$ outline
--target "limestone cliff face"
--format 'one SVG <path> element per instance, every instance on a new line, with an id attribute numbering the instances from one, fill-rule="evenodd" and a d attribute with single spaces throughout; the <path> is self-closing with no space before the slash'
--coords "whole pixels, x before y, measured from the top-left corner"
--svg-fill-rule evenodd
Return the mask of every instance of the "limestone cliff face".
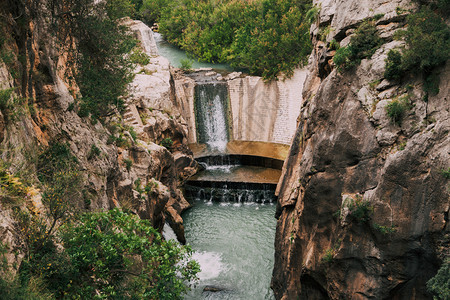
<path id="1" fill-rule="evenodd" d="M 304 97 L 299 124 L 278 186 L 279 204 L 275 247 L 276 251 L 272 285 L 277 299 L 431 299 L 425 288 L 426 281 L 435 274 L 443 259 L 449 255 L 449 181 L 441 172 L 449 169 L 450 139 L 449 97 L 450 65 L 442 66 L 440 72 L 440 93 L 429 98 L 428 102 L 423 102 L 423 80 L 417 75 L 406 88 L 383 79 L 385 59 L 388 51 L 402 43 L 393 39 L 393 33 L 404 26 L 404 15 L 397 15 L 396 7 L 408 8 L 413 5 L 408 1 L 316 1 L 321 8 L 318 23 L 311 28 L 315 47 L 309 62 L 310 73 L 304 87 Z M 377 14 L 385 14 L 376 24 L 384 43 L 370 59 L 364 59 L 355 69 L 341 73 L 335 69 L 331 59 L 334 52 L 326 47 L 333 38 L 342 45 L 347 45 L 353 30 L 361 21 Z M 393 124 L 386 115 L 385 107 L 390 100 L 407 94 L 411 102 L 411 108 L 400 126 Z M 362 204 L 368 217 L 359 219 L 350 213 L 352 202 Z M 325 41 L 317 41 L 318 32 L 329 25 L 331 29 Z"/>
<path id="2" fill-rule="evenodd" d="M 142 218 L 150 220 L 154 227 L 161 230 L 166 220 L 174 225 L 179 239 L 183 242 L 184 234 L 180 212 L 189 205 L 178 188 L 185 178 L 196 172 L 196 165 L 186 145 L 186 128 L 179 112 L 172 102 L 173 98 L 169 68 L 153 50 L 146 48 L 148 39 L 142 39 L 143 50 L 152 57 L 146 68 L 153 68 L 153 76 L 139 75 L 143 66 L 136 69 L 137 77 L 130 87 L 130 97 L 126 99 L 127 109 L 124 116 L 116 115 L 102 123 L 94 123 L 88 118 L 80 118 L 73 109 L 74 95 L 78 89 L 75 83 L 69 84 L 64 75 L 66 68 L 66 53 L 58 52 L 55 39 L 50 33 L 48 20 L 45 16 L 46 4 L 39 1 L 31 1 L 24 4 L 19 1 L 4 1 L 0 6 L 3 21 L 4 48 L 10 56 L 7 64 L 0 62 L 0 90 L 15 88 L 14 93 L 7 100 L 14 105 L 12 109 L 2 107 L 0 117 L 0 136 L 1 160 L 13 174 L 20 172 L 28 181 L 38 183 L 35 166 L 37 153 L 51 142 L 67 143 L 79 163 L 79 169 L 83 177 L 83 198 L 71 200 L 73 207 L 91 210 L 125 207 L 132 210 Z M 0 194 L 0 240 L 7 244 L 10 254 L 6 257 L 11 265 L 20 265 L 23 241 L 18 233 L 10 206 L 4 205 Z M 107 140 L 113 133 L 111 126 L 114 122 L 120 128 L 133 127 L 137 133 L 137 140 L 133 138 L 126 129 L 123 133 L 129 146 L 119 147 Z M 45 216 L 45 209 L 38 194 L 24 202 L 23 208 Z M 129 26 L 139 39 L 142 32 L 148 33 L 149 29 L 144 24 L 128 20 Z M 173 144 L 170 150 L 159 145 L 164 138 L 172 138 Z M 153 187 L 150 192 L 142 192 L 148 183 Z M 91 155 L 94 146 L 98 148 L 99 155 Z M 156 107 L 150 100 L 160 104 Z"/>

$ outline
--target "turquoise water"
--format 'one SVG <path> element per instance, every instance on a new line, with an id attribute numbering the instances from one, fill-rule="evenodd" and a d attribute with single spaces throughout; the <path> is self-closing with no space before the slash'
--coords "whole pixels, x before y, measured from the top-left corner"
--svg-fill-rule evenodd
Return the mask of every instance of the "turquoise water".
<path id="1" fill-rule="evenodd" d="M 172 66 L 179 68 L 181 67 L 181 60 L 186 59 L 192 59 L 193 63 L 192 68 L 196 69 L 201 68 L 212 68 L 216 70 L 229 71 L 229 72 L 234 71 L 232 67 L 226 64 L 216 64 L 201 62 L 195 59 L 189 58 L 184 51 L 177 47 L 172 45 L 165 41 L 163 37 L 160 33 L 154 32 L 154 36 L 158 49 L 160 55 L 168 59 Z"/>
<path id="2" fill-rule="evenodd" d="M 200 279 L 199 285 L 187 295 L 184 299 L 248 299 L 255 300 L 274 299 L 270 286 L 271 276 L 274 259 L 274 240 L 276 224 L 275 214 L 275 204 L 269 204 L 221 202 L 211 202 L 207 200 L 196 200 L 194 207 L 185 212 L 183 216 L 187 241 L 196 252 L 193 257 L 200 263 L 202 270 L 199 275 Z M 214 286 L 225 290 L 218 292 L 203 292 L 204 286 Z"/>

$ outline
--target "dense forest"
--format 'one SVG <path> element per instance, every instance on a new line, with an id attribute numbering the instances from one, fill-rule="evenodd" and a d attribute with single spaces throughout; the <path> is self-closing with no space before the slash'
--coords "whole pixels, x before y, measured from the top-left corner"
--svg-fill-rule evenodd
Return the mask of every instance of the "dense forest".
<path id="1" fill-rule="evenodd" d="M 137 13 L 147 24 L 158 23 L 160 31 L 169 42 L 178 46 L 193 56 L 203 61 L 221 63 L 228 63 L 235 67 L 248 69 L 251 74 L 259 75 L 267 79 L 274 79 L 279 75 L 291 76 L 295 68 L 305 64 L 312 47 L 309 34 L 310 25 L 319 10 L 313 7 L 311 0 L 260 0 L 252 1 L 232 0 L 220 1 L 208 0 L 204 1 L 182 0 L 144 0 Z"/>

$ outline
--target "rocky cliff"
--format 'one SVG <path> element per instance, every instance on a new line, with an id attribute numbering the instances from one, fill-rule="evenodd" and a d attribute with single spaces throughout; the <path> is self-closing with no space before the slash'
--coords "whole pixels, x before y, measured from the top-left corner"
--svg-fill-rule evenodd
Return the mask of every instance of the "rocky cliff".
<path id="1" fill-rule="evenodd" d="M 154 227 L 161 230 L 166 221 L 173 225 L 180 240 L 184 240 L 183 226 L 179 213 L 189 205 L 184 199 L 179 189 L 180 184 L 197 169 L 187 145 L 186 125 L 174 104 L 168 62 L 158 56 L 150 29 L 142 23 L 129 20 L 123 21 L 140 41 L 142 51 L 149 56 L 148 64 L 136 67 L 134 80 L 130 85 L 130 93 L 125 102 L 125 111 L 121 114 L 117 112 L 98 123 L 76 113 L 78 85 L 67 77 L 67 58 L 69 53 L 58 47 L 55 36 L 51 34 L 48 2 L 34 1 L 4 1 L 0 4 L 1 18 L 1 45 L 0 78 L 1 99 L 0 128 L 2 183 L 2 193 L 0 197 L 0 238 L 8 250 L 7 261 L 17 269 L 24 254 L 24 237 L 18 230 L 15 209 L 26 210 L 32 215 L 47 216 L 48 209 L 40 200 L 45 189 L 38 180 L 40 176 L 38 162 L 40 153 L 50 145 L 66 145 L 77 162 L 76 170 L 82 178 L 78 191 L 68 200 L 70 207 L 79 211 L 107 209 L 121 207 L 130 210 L 144 219 L 150 220 Z M 27 190 L 26 197 L 13 202 L 8 200 L 6 192 L 9 187 L 21 186 L 25 184 L 35 187 Z M 14 185 L 4 183 L 12 177 Z M 164 140 L 169 141 L 162 147 Z M 121 143 L 115 143 L 120 138 Z"/>
<path id="2" fill-rule="evenodd" d="M 402 47 L 404 41 L 394 39 L 394 32 L 406 27 L 406 16 L 416 8 L 415 3 L 400 0 L 376 1 L 331 0 L 327 1 L 315 1 L 320 10 L 316 24 L 311 27 L 311 34 L 315 46 L 309 62 L 310 74 L 305 83 L 299 124 L 278 187 L 278 218 L 275 246 L 276 250 L 272 286 L 277 299 L 432 299 L 424 285 L 437 271 L 449 253 L 449 195 L 450 113 L 449 96 L 450 68 L 448 64 L 440 66 L 437 71 L 440 77 L 439 92 L 424 101 L 424 79 L 419 72 L 413 72 L 401 81 L 389 81 L 384 78 L 385 60 L 390 49 Z M 338 71 L 332 59 L 337 49 L 333 44 L 348 45 L 357 28 L 365 20 L 372 20 L 382 41 L 372 56 L 364 59 L 354 68 Z M 408 99 L 408 108 L 401 122 L 394 122 L 387 114 L 387 105 L 398 98 Z"/>

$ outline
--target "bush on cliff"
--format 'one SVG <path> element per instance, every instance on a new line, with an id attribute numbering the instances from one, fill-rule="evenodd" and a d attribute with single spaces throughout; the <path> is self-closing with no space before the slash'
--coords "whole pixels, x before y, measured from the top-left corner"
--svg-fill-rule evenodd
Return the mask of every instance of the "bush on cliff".
<path id="1" fill-rule="evenodd" d="M 404 100 L 395 99 L 391 101 L 386 105 L 386 111 L 387 115 L 395 125 L 401 126 L 402 120 L 406 112 L 408 107 Z"/>
<path id="2" fill-rule="evenodd" d="M 435 299 L 450 299 L 450 258 L 447 258 L 444 262 L 441 267 L 438 271 L 436 275 L 427 282 L 427 287 L 433 294 Z"/>
<path id="3" fill-rule="evenodd" d="M 401 31 L 399 36 L 404 38 L 407 46 L 401 53 L 394 50 L 389 51 L 386 61 L 386 69 L 384 75 L 388 80 L 397 80 L 402 78 L 406 73 L 411 72 L 416 73 L 418 72 L 423 74 L 425 83 L 424 89 L 427 93 L 436 94 L 438 91 L 439 78 L 433 74 L 434 69 L 446 63 L 450 56 L 450 28 L 445 22 L 442 16 L 428 6 L 420 7 L 418 12 L 411 14 L 407 19 L 408 27 L 405 31 Z"/>
<path id="4" fill-rule="evenodd" d="M 333 60 L 339 70 L 347 70 L 352 68 L 360 64 L 361 60 L 365 58 L 370 58 L 381 45 L 382 41 L 377 31 L 374 21 L 365 21 L 357 28 L 353 36 L 351 37 L 349 45 L 341 48 L 337 50 Z"/>
<path id="5" fill-rule="evenodd" d="M 85 116 L 90 115 L 95 119 L 106 116 L 116 108 L 122 108 L 123 104 L 122 97 L 127 93 L 127 86 L 133 78 L 132 71 L 133 65 L 127 55 L 136 45 L 136 41 L 129 33 L 126 27 L 119 24 L 118 19 L 133 13 L 134 5 L 128 0 L 117 1 L 113 0 L 104 1 L 84 0 L 57 1 L 53 0 L 48 4 L 52 9 L 53 29 L 59 40 L 61 45 L 68 53 L 68 62 L 71 67 L 66 70 L 66 77 L 72 83 L 78 84 L 81 94 L 79 116 Z M 72 37 L 74 42 L 68 42 Z"/>

